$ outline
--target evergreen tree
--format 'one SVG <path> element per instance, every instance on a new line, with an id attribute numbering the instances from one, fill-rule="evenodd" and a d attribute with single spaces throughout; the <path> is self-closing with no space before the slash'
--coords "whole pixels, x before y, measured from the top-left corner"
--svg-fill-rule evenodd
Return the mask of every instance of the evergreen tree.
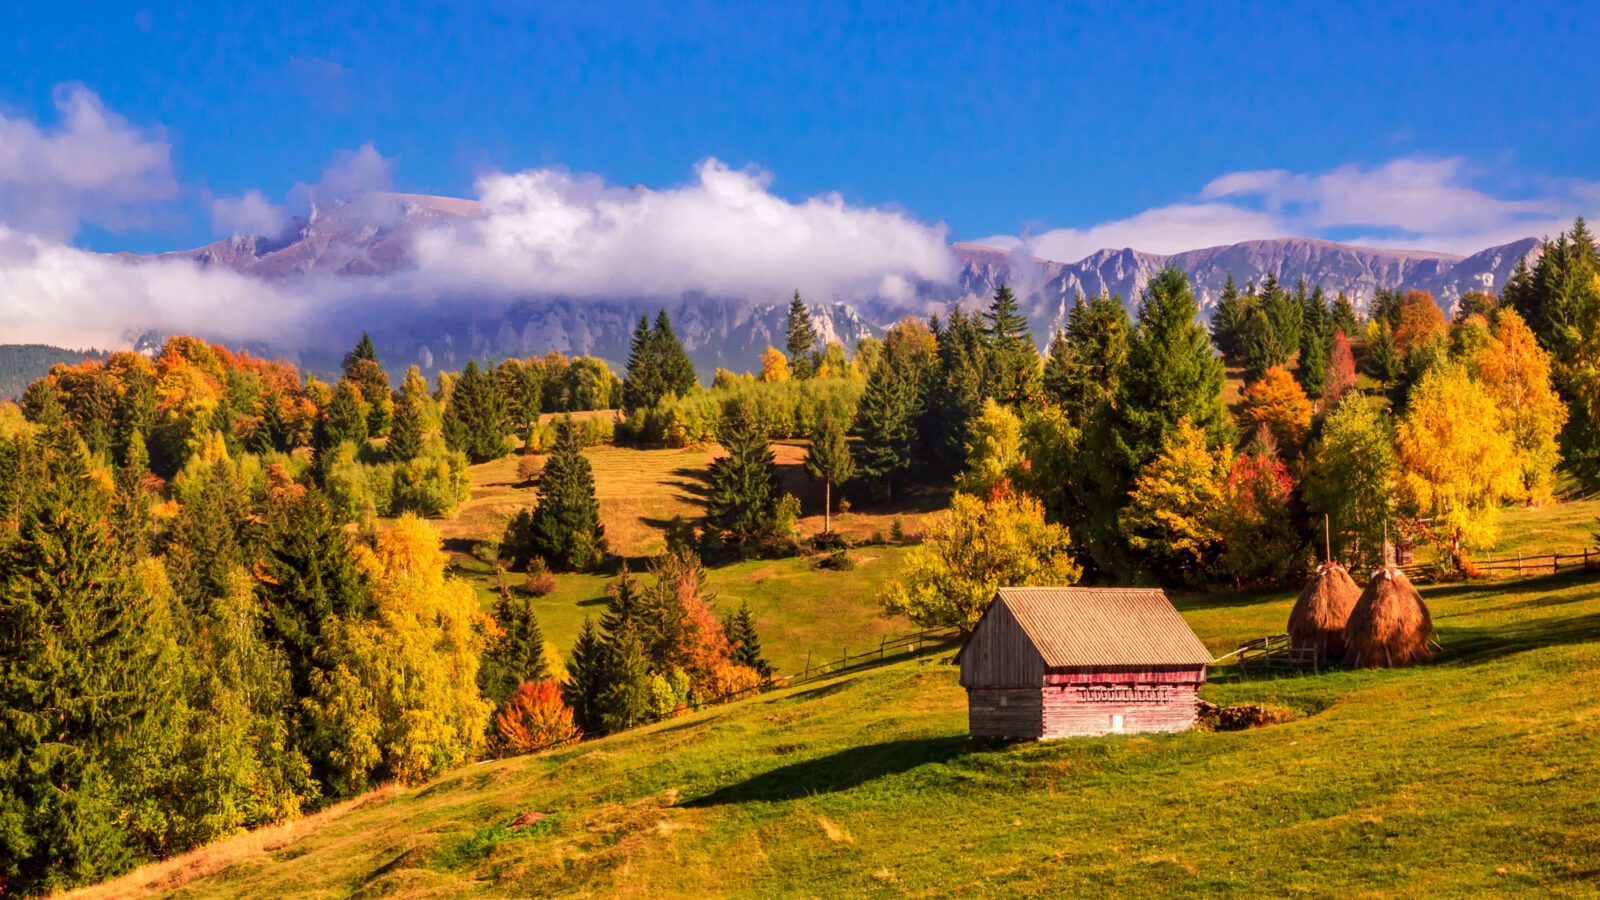
<path id="1" fill-rule="evenodd" d="M 846 436 L 831 411 L 825 410 L 812 434 L 805 463 L 806 472 L 814 479 L 824 483 L 824 533 L 831 531 L 832 486 L 848 481 L 854 473 L 854 463 Z"/>
<path id="2" fill-rule="evenodd" d="M 1361 333 L 1361 322 L 1349 297 L 1341 291 L 1334 304 L 1331 315 L 1334 328 L 1336 332 L 1342 332 L 1347 338 L 1356 339 Z"/>
<path id="3" fill-rule="evenodd" d="M 859 439 L 852 447 L 856 475 L 874 486 L 884 497 L 892 499 L 894 485 L 912 466 L 917 434 L 914 424 L 917 407 L 917 386 L 908 374 L 892 364 L 880 362 L 869 376 L 852 428 L 852 434 Z"/>
<path id="4" fill-rule="evenodd" d="M 1373 325 L 1369 330 L 1364 367 L 1369 375 L 1382 385 L 1387 386 L 1398 383 L 1402 370 L 1402 361 L 1394 342 L 1392 330 L 1387 320 L 1374 316 Z"/>
<path id="5" fill-rule="evenodd" d="M 1297 369 L 1298 380 L 1309 395 L 1318 396 L 1322 393 L 1327 373 L 1327 363 L 1332 347 L 1334 324 L 1332 315 L 1325 302 L 1322 288 L 1319 286 L 1306 298 Z"/>
<path id="6" fill-rule="evenodd" d="M 603 636 L 596 628 L 592 620 L 586 616 L 570 655 L 567 681 L 562 684 L 563 697 L 567 705 L 572 708 L 575 720 L 580 728 L 587 733 L 598 733 L 602 731 L 603 697 L 612 679 L 610 655 Z"/>
<path id="7" fill-rule="evenodd" d="M 401 462 L 407 462 L 419 456 L 423 450 L 424 438 L 423 414 L 416 398 L 408 394 L 402 394 L 396 405 L 387 448 L 391 458 Z"/>
<path id="8" fill-rule="evenodd" d="M 1103 294 L 1086 304 L 1081 294 L 1069 314 L 1066 328 L 1052 343 L 1044 374 L 1044 392 L 1047 399 L 1061 407 L 1072 427 L 1083 428 L 1099 406 L 1114 397 L 1127 362 L 1130 323 L 1120 298 Z"/>
<path id="9" fill-rule="evenodd" d="M 624 628 L 620 633 L 608 636 L 604 652 L 606 659 L 605 669 L 608 677 L 598 698 L 600 731 L 613 733 L 644 724 L 651 711 L 650 666 L 635 628 Z"/>
<path id="10" fill-rule="evenodd" d="M 1211 330 L 1213 341 L 1225 358 L 1236 361 L 1241 357 L 1240 336 L 1244 323 L 1260 303 L 1253 294 L 1241 293 L 1231 273 L 1227 277 L 1211 319 Z"/>
<path id="11" fill-rule="evenodd" d="M 709 470 L 710 493 L 707 502 L 703 530 L 708 539 L 745 551 L 755 541 L 773 531 L 780 490 L 780 480 L 773 452 L 761 423 L 742 408 L 722 424 L 721 441 L 726 455 L 713 461 Z"/>
<path id="12" fill-rule="evenodd" d="M 312 488 L 302 494 L 285 496 L 271 508 L 258 569 L 258 593 L 265 615 L 263 630 L 267 640 L 285 652 L 295 697 L 310 697 L 313 673 L 322 668 L 319 656 L 331 620 L 363 616 L 369 608 L 368 590 L 356 564 L 352 539 L 319 490 Z"/>
<path id="13" fill-rule="evenodd" d="M 956 473 L 964 459 L 971 423 L 981 409 L 986 390 L 988 350 L 979 317 L 969 316 L 957 306 L 951 309 L 949 319 L 937 336 L 937 366 L 922 414 L 914 425 L 923 452 L 923 461 L 936 474 Z"/>
<path id="14" fill-rule="evenodd" d="M 519 513 L 509 524 L 501 547 L 517 567 L 524 567 L 533 556 L 541 557 L 549 566 L 583 570 L 595 566 L 604 555 L 604 529 L 600 522 L 591 464 L 583 454 L 582 438 L 576 423 L 569 414 L 558 423 L 556 440 L 540 478 L 537 504 L 532 510 Z"/>
<path id="15" fill-rule="evenodd" d="M 607 606 L 600 623 L 602 629 L 608 634 L 616 634 L 626 627 L 647 628 L 645 608 L 646 602 L 645 591 L 624 562 L 618 576 L 607 585 Z"/>
<path id="16" fill-rule="evenodd" d="M 796 289 L 788 310 L 786 349 L 795 379 L 811 378 L 815 373 L 817 332 L 808 309 Z"/>
<path id="17" fill-rule="evenodd" d="M 449 402 L 443 417 L 443 434 L 449 448 L 465 453 L 471 463 L 483 463 L 503 456 L 511 449 L 507 436 L 509 420 L 504 398 L 495 379 L 480 370 L 476 360 L 468 362 L 460 377 L 450 389 Z"/>
<path id="18" fill-rule="evenodd" d="M 359 361 L 379 362 L 378 356 L 375 347 L 368 333 L 364 331 L 357 345 L 343 357 L 342 368 L 345 374 L 349 375 L 352 369 Z"/>
<path id="19" fill-rule="evenodd" d="M 1019 403 L 1033 399 L 1037 394 L 1040 376 L 1040 358 L 1026 319 L 1021 313 L 1015 296 L 1007 284 L 1002 282 L 997 288 L 989 307 L 983 314 L 983 331 L 989 351 L 988 379 L 985 394 L 1004 403 Z"/>
<path id="20" fill-rule="evenodd" d="M 485 652 L 479 674 L 479 683 L 484 695 L 498 707 L 505 703 L 523 682 L 543 680 L 550 677 L 549 668 L 544 656 L 544 639 L 535 611 L 533 597 L 516 596 L 506 589 L 497 600 L 493 617 L 498 631 Z"/>
<path id="21" fill-rule="evenodd" d="M 319 424 L 318 448 L 327 451 L 345 442 L 361 443 L 367 440 L 369 423 L 358 388 L 347 380 L 341 379 L 334 389 L 332 399 Z"/>
<path id="22" fill-rule="evenodd" d="M 666 391 L 682 397 L 699 384 L 694 366 L 674 330 L 666 310 L 662 309 L 658 312 L 651 334 L 655 355 L 659 362 L 662 382 Z"/>
<path id="23" fill-rule="evenodd" d="M 1274 327 L 1270 318 L 1263 309 L 1256 309 L 1246 320 L 1240 333 L 1241 360 L 1247 381 L 1259 380 L 1268 369 L 1284 365 L 1289 358 L 1289 350 Z"/>
<path id="24" fill-rule="evenodd" d="M 755 670 L 765 682 L 775 674 L 775 668 L 764 658 L 752 611 L 747 601 L 725 622 L 725 633 L 732 652 L 731 658 L 732 662 Z"/>
<path id="25" fill-rule="evenodd" d="M 16 536 L 0 550 L 0 709 L 0 863 L 8 891 L 42 893 L 117 875 L 136 861 L 138 832 L 123 815 L 142 802 L 142 767 L 162 768 L 154 743 L 177 708 L 168 616 L 133 583 L 128 554 L 116 541 L 107 494 L 92 476 L 77 437 L 62 432 L 52 439 L 46 480 L 23 514 Z"/>
<path id="26" fill-rule="evenodd" d="M 656 353 L 656 347 L 648 316 L 641 315 L 631 339 L 629 356 L 625 371 L 622 406 L 625 412 L 652 407 L 666 392 L 661 362 Z"/>
<path id="27" fill-rule="evenodd" d="M 1117 528 L 1117 518 L 1128 497 L 1135 476 L 1152 460 L 1182 419 L 1206 434 L 1210 446 L 1220 446 L 1231 438 L 1231 427 L 1222 400 L 1225 373 L 1205 328 L 1196 322 L 1197 304 L 1184 272 L 1170 267 L 1157 275 L 1146 289 L 1136 329 L 1130 340 L 1127 367 L 1113 402 L 1104 405 L 1085 433 L 1085 502 L 1089 512 L 1082 539 L 1101 569 L 1120 574 L 1131 572 Z"/>
<path id="28" fill-rule="evenodd" d="M 250 450 L 259 455 L 263 455 L 274 452 L 285 452 L 290 448 L 288 428 L 283 415 L 283 398 L 278 392 L 269 392 L 261 399 L 261 412 L 260 417 L 251 433 L 248 445 Z M 139 440 L 143 440 L 141 431 Z"/>

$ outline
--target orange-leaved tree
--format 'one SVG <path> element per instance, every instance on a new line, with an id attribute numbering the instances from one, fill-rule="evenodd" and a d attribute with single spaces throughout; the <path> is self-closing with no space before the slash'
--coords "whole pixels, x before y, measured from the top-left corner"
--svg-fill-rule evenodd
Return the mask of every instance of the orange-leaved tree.
<path id="1" fill-rule="evenodd" d="M 568 745 L 579 740 L 582 734 L 574 722 L 573 711 L 563 700 L 559 684 L 553 678 L 523 682 L 494 717 L 495 745 L 501 752 L 509 754 L 529 753 Z"/>
<path id="2" fill-rule="evenodd" d="M 1284 366 L 1273 366 L 1267 370 L 1263 377 L 1249 386 L 1244 392 L 1240 411 L 1240 418 L 1246 432 L 1251 434 L 1261 427 L 1267 428 L 1276 440 L 1280 451 L 1292 459 L 1297 457 L 1310 425 L 1312 416 L 1312 406 L 1304 391 Z"/>

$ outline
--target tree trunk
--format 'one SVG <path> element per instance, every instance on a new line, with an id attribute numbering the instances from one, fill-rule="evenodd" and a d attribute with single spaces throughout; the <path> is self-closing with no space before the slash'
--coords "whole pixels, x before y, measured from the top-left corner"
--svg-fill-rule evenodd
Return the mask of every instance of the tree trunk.
<path id="1" fill-rule="evenodd" d="M 825 535 L 831 531 L 830 519 L 831 503 L 831 479 L 825 479 L 824 530 Z"/>

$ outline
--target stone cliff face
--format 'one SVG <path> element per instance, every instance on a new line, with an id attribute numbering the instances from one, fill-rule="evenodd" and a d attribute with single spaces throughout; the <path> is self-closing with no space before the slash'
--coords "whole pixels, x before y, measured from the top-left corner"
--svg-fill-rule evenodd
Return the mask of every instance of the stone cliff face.
<path id="1" fill-rule="evenodd" d="M 1537 251 L 1538 242 L 1531 238 L 1461 257 L 1439 253 L 1368 248 L 1315 239 L 1261 240 L 1163 255 L 1129 249 L 1104 249 L 1076 262 L 1051 261 L 974 244 L 953 244 L 960 271 L 954 283 L 919 285 L 913 298 L 849 303 L 811 297 L 820 335 L 852 345 L 905 315 L 938 313 L 953 303 L 981 306 L 1003 280 L 1015 290 L 1041 344 L 1046 343 L 1078 295 L 1120 295 L 1132 311 L 1149 279 L 1169 264 L 1184 270 L 1193 282 L 1203 313 L 1213 307 L 1229 274 L 1242 286 L 1271 274 L 1287 287 L 1302 279 L 1334 295 L 1344 291 L 1361 307 L 1383 286 L 1430 290 L 1447 312 L 1467 289 L 1499 290 L 1520 258 Z M 415 362 L 430 371 L 459 368 L 468 358 L 526 356 L 551 350 L 599 356 L 620 367 L 638 316 L 667 308 L 689 353 L 706 376 L 716 366 L 742 371 L 752 367 L 766 345 L 783 346 L 785 304 L 755 298 L 684 296 L 668 299 L 533 296 L 477 304 L 465 296 L 421 312 L 372 317 L 371 309 L 332 315 L 325 330 L 331 345 L 278 349 L 314 367 L 335 366 L 349 335 L 370 329 L 394 368 Z M 354 279 L 395 274 L 413 268 L 412 241 L 419 232 L 480 214 L 476 201 L 402 194 L 373 194 L 296 219 L 277 237 L 238 236 L 192 250 L 163 254 L 274 281 L 326 274 Z"/>

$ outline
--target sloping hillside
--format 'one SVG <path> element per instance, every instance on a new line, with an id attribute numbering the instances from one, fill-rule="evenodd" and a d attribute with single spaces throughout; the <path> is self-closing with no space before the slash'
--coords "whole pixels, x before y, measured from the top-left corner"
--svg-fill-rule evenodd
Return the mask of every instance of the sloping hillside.
<path id="1" fill-rule="evenodd" d="M 101 897 L 157 890 L 185 895 L 749 895 L 983 894 L 1084 895 L 1231 893 L 1245 895 L 1426 895 L 1524 891 L 1580 895 L 1600 866 L 1600 771 L 1600 587 L 1587 575 L 1493 587 L 1441 587 L 1426 591 L 1446 654 L 1433 664 L 1409 670 L 1329 673 L 1273 680 L 1244 680 L 1226 669 L 1203 693 L 1217 702 L 1262 702 L 1294 710 L 1296 720 L 1252 731 L 994 745 L 969 742 L 955 669 L 939 657 L 904 662 L 758 698 L 558 752 L 471 766 L 415 790 L 388 789 L 316 818 L 217 845 L 102 888 Z M 1186 617 L 1215 652 L 1282 627 L 1289 596 L 1214 596 L 1181 603 Z M 549 815 L 526 830 L 508 826 L 525 811 Z"/>

